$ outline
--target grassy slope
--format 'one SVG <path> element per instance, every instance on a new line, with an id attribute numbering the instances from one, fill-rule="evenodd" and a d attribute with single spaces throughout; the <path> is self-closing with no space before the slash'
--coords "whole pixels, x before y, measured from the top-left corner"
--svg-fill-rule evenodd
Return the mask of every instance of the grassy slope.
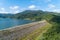
<path id="1" fill-rule="evenodd" d="M 60 17 L 59 16 L 56 16 L 51 14 L 43 14 L 42 17 L 41 16 L 38 16 L 38 17 L 41 17 L 42 20 L 44 20 L 44 19 L 47 20 L 48 22 L 47 22 L 47 25 L 44 26 L 44 27 L 39 28 L 39 29 L 35 30 L 33 33 L 30 34 L 23 37 L 20 40 L 60 40 L 60 30 L 59 30 L 60 29 L 60 26 L 57 23 L 59 23 L 60 20 Z M 55 22 L 55 23 L 51 23 L 51 22 Z M 56 18 L 57 17 L 57 18 Z M 38 18 L 39 19 L 39 18 Z M 51 23 L 51 24 L 50 23 Z M 55 23 L 56 23 L 56 24 Z"/>
<path id="2" fill-rule="evenodd" d="M 45 33 L 44 32 L 42 36 L 37 37 L 37 40 L 60 40 L 60 16 L 56 16 L 52 17 L 49 21 L 49 23 L 53 24 L 52 25 L 51 29 L 50 27 Z"/>
<path id="3" fill-rule="evenodd" d="M 53 15 L 47 14 L 48 15 L 45 14 L 42 18 L 47 20 L 48 21 L 47 25 L 39 29 L 32 33 L 28 35 L 21 39 L 24 40 L 29 40 L 27 39 L 32 40 L 60 40 L 60 16 Z M 49 24 L 50 22 L 51 24 L 52 25 Z"/>
<path id="4" fill-rule="evenodd" d="M 38 37 L 38 40 L 60 40 L 60 26 L 57 25 L 59 24 L 57 24 L 53 25 L 49 30 L 48 28 L 48 31 L 44 33 L 41 37 Z"/>
<path id="5" fill-rule="evenodd" d="M 38 38 L 40 34 L 41 35 L 45 32 L 50 28 L 51 28 L 52 25 L 47 22 L 47 24 L 45 26 L 38 29 L 31 33 L 32 34 L 26 35 L 26 36 L 21 38 L 20 40 L 37 40 L 37 36 Z"/>

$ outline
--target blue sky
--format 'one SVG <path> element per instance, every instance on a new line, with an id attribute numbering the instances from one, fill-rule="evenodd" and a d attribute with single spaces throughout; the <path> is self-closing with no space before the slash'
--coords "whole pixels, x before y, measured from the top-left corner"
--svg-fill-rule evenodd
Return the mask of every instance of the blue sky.
<path id="1" fill-rule="evenodd" d="M 40 10 L 47 11 L 60 12 L 60 0 L 0 0 L 0 13 L 15 13 L 13 14 L 26 10 Z"/>

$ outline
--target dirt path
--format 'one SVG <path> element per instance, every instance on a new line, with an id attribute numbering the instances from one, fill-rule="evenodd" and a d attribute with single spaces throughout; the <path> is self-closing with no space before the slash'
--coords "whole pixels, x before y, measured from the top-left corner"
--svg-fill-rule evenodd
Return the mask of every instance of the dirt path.
<path id="1" fill-rule="evenodd" d="M 26 35 L 29 34 L 35 30 L 37 29 L 44 26 L 44 25 L 46 25 L 46 21 L 41 21 L 41 22 L 34 22 L 34 23 L 27 24 L 22 26 L 22 27 L 17 27 L 17 28 L 9 29 L 8 32 L 2 33 L 2 32 L 0 32 L 0 40 L 14 40 L 14 39 L 20 38 Z M 14 29 L 14 30 L 13 30 Z"/>

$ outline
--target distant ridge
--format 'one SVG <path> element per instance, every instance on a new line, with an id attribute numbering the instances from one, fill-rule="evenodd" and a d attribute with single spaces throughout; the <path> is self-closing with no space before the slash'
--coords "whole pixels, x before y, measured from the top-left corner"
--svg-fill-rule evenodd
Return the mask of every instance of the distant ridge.
<path id="1" fill-rule="evenodd" d="M 43 15 L 42 16 L 46 14 L 50 14 L 60 16 L 60 13 L 52 12 L 45 11 L 39 10 L 25 10 L 25 11 L 18 13 L 15 14 L 11 13 L 6 13 L 8 14 L 4 13 L 0 13 L 0 18 L 15 18 L 19 19 L 23 18 L 23 19 L 28 17 L 29 18 L 30 17 L 39 16 Z"/>

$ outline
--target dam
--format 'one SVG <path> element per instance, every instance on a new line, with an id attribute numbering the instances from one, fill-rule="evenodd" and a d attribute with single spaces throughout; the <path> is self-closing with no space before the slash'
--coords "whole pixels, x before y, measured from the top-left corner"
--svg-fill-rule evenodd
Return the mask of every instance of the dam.
<path id="1" fill-rule="evenodd" d="M 21 38 L 26 35 L 27 35 L 41 27 L 45 26 L 46 25 L 46 21 L 45 20 L 43 21 L 39 21 L 26 24 L 14 27 L 5 29 L 4 30 L 0 30 L 0 40 L 15 40 L 17 38 Z"/>

